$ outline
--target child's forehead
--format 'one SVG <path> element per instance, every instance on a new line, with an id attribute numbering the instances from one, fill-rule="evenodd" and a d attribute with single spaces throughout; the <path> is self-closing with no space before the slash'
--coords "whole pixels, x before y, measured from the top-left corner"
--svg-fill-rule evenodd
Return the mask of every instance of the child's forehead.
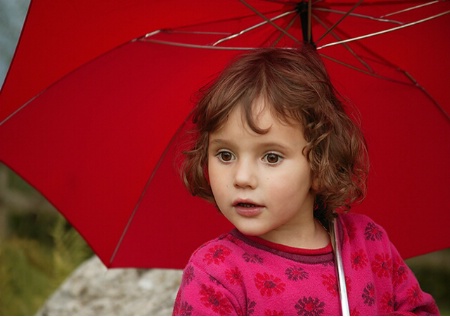
<path id="1" fill-rule="evenodd" d="M 246 106 L 250 107 L 251 113 L 255 119 L 257 119 L 262 116 L 269 112 L 271 116 L 275 108 L 273 104 L 269 101 L 268 101 L 266 97 L 262 96 L 258 96 L 257 98 L 253 99 L 251 103 Z"/>
<path id="2" fill-rule="evenodd" d="M 227 144 L 235 146 L 239 146 L 248 150 L 255 147 L 266 147 L 270 144 L 272 145 L 279 144 L 277 145 L 285 144 L 284 148 L 288 148 L 287 144 L 297 144 L 304 141 L 303 129 L 299 123 L 282 121 L 267 108 L 263 107 L 258 108 L 254 118 L 248 119 L 242 107 L 236 107 L 230 113 L 226 121 L 217 129 L 210 132 L 209 137 L 209 144 L 222 145 Z"/>
<path id="3" fill-rule="evenodd" d="M 264 119 L 270 118 L 284 125 L 296 125 L 300 124 L 299 120 L 294 119 L 294 115 L 292 113 L 288 113 L 284 108 L 276 105 L 273 102 L 269 101 L 267 97 L 263 96 L 259 96 L 250 103 L 246 105 L 241 105 L 240 110 L 243 116 L 246 121 L 251 120 L 256 123 Z M 248 107 L 248 112 L 249 118 L 246 116 L 245 106 Z"/>
<path id="4" fill-rule="evenodd" d="M 238 103 L 230 113 L 229 117 L 233 114 L 238 115 L 242 125 L 247 126 L 251 128 L 255 127 L 262 130 L 270 129 L 271 124 L 275 122 L 282 125 L 300 127 L 301 123 L 297 120 L 295 120 L 289 114 L 283 113 L 272 103 L 263 97 L 258 97 L 246 104 L 242 103 Z"/>

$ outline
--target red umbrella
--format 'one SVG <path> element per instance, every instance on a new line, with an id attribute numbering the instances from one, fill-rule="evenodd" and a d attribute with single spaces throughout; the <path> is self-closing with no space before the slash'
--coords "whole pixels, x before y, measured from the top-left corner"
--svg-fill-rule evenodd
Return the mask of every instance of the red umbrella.
<path id="1" fill-rule="evenodd" d="M 183 187 L 175 167 L 185 143 L 183 138 L 196 90 L 214 78 L 232 57 L 248 49 L 263 46 L 298 47 L 305 40 L 316 44 L 337 87 L 358 109 L 368 142 L 372 165 L 367 199 L 356 211 L 368 214 L 386 228 L 403 256 L 408 257 L 450 247 L 450 237 L 446 234 L 450 205 L 446 196 L 450 187 L 448 160 L 450 156 L 450 95 L 447 88 L 450 77 L 450 42 L 445 40 L 450 21 L 450 3 L 443 1 L 346 0 L 305 2 L 248 0 L 186 1 L 59 1 L 33 0 L 14 58 L 0 95 L 0 159 L 41 192 L 76 228 L 108 267 L 183 267 L 192 251 L 203 242 L 230 228 L 229 224 L 208 204 L 190 196 Z"/>

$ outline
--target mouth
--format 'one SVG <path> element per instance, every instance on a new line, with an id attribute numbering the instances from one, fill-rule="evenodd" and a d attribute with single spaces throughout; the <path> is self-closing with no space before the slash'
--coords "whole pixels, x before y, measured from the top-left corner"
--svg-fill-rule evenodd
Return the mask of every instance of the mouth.
<path id="1" fill-rule="evenodd" d="M 250 208 L 260 207 L 261 206 L 251 203 L 236 203 L 235 205 L 234 203 L 234 207 Z"/>
<path id="2" fill-rule="evenodd" d="M 255 203 L 250 201 L 236 201 L 233 205 L 234 208 L 237 213 L 242 216 L 247 217 L 253 217 L 258 215 L 262 213 L 264 206 Z"/>

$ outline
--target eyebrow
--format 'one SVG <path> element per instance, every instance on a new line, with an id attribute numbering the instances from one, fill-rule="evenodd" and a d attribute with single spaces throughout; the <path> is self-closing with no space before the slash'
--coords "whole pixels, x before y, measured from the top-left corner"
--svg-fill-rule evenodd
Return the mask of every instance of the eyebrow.
<path id="1" fill-rule="evenodd" d="M 209 139 L 209 143 L 212 144 L 225 144 L 230 143 L 232 142 L 223 139 L 217 138 L 215 139 Z"/>
<path id="2" fill-rule="evenodd" d="M 280 142 L 273 142 L 267 141 L 269 142 L 264 142 L 258 143 L 258 147 L 267 148 L 272 148 L 276 150 L 289 150 L 290 148 L 291 147 Z M 231 146 L 237 143 L 239 143 L 239 141 L 228 140 L 219 138 L 215 139 L 213 139 L 209 141 L 209 145 L 212 146 Z"/>

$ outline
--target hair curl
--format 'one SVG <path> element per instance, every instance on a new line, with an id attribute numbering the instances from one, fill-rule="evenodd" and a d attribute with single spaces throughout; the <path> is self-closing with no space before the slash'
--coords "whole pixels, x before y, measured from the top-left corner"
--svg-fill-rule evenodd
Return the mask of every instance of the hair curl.
<path id="1" fill-rule="evenodd" d="M 191 116 L 195 125 L 195 140 L 191 149 L 185 153 L 185 159 L 182 168 L 182 175 L 186 186 L 192 194 L 213 202 L 214 198 L 208 179 L 207 171 L 208 135 L 215 131 L 225 123 L 231 111 L 237 106 L 242 107 L 247 123 L 252 130 L 258 133 L 266 133 L 256 125 L 253 110 L 253 101 L 262 97 L 270 107 L 273 115 L 285 122 L 292 120 L 301 124 L 307 145 L 304 152 L 309 162 L 315 182 L 316 212 L 322 217 L 328 218 L 338 211 L 347 211 L 353 203 L 364 198 L 366 190 L 366 182 L 369 165 L 366 144 L 361 131 L 345 112 L 343 105 L 332 85 L 321 59 L 312 48 L 306 46 L 301 49 L 294 50 L 271 48 L 259 49 L 241 56 L 229 65 L 213 83 L 201 91 L 201 97 Z"/>

